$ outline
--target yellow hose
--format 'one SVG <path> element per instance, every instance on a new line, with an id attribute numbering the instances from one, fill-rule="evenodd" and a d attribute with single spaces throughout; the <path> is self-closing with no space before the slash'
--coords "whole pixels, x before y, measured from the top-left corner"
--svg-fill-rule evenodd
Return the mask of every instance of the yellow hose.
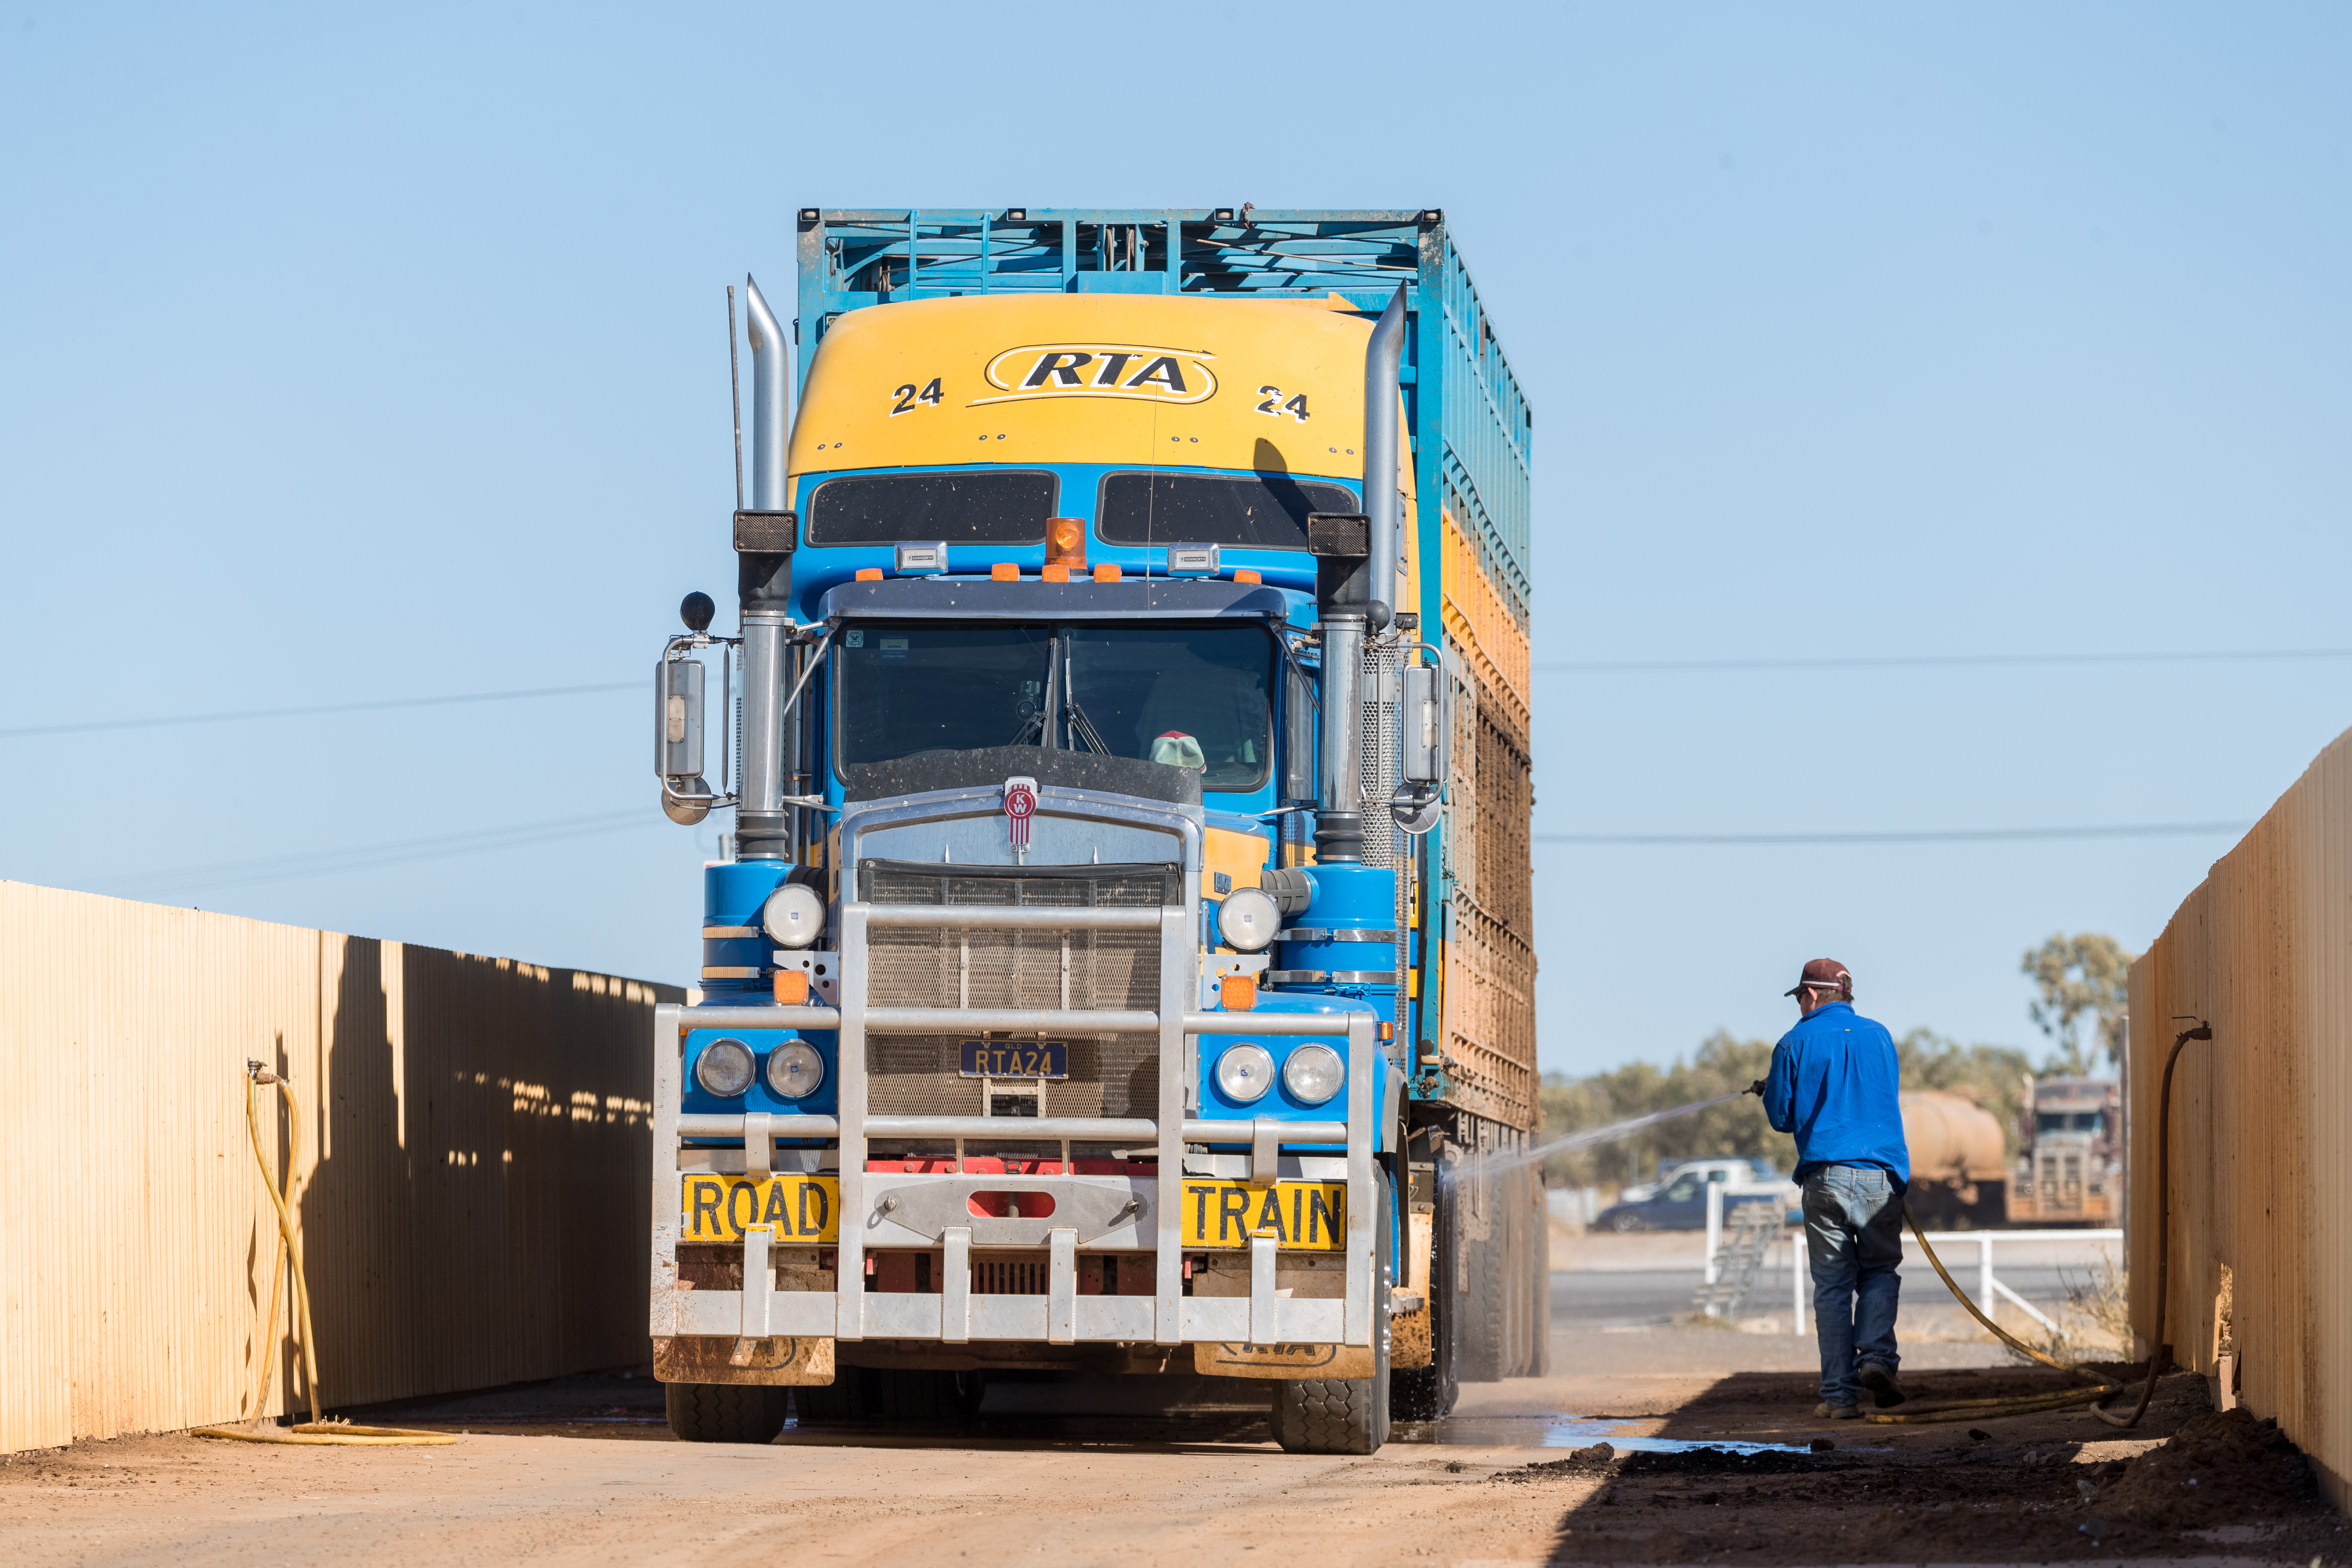
<path id="1" fill-rule="evenodd" d="M 246 1105 L 249 1139 L 257 1166 L 278 1216 L 279 1237 L 275 1250 L 266 1325 L 255 1349 L 257 1382 L 248 1403 L 241 1403 L 239 1413 L 251 1426 L 199 1427 L 192 1435 L 240 1441 L 320 1445 L 377 1446 L 446 1445 L 456 1443 L 456 1436 L 412 1429 L 357 1426 L 321 1418 L 319 1373 L 303 1260 L 290 1207 L 294 1166 L 300 1146 L 299 1105 L 288 1082 L 257 1062 L 248 1063 Z M 266 1421 L 263 1414 L 275 1373 L 278 1295 L 290 1258 L 311 1420 L 285 1428 Z M 289 1117 L 289 1162 L 281 1181 L 273 1183 L 263 1148 L 252 1090 L 276 1085 Z"/>
<path id="2" fill-rule="evenodd" d="M 1999 1398 L 1952 1401 L 1907 1412 L 1868 1412 L 1864 1419 L 1877 1424 L 1925 1424 L 2020 1415 L 2101 1401 L 2125 1387 L 2084 1367 L 2062 1362 L 2011 1335 L 1977 1305 L 1954 1279 L 1927 1239 L 1906 1201 L 1904 1215 L 1925 1254 L 1952 1294 L 1977 1321 L 2012 1349 L 2040 1363 L 2086 1380 L 2093 1387 Z"/>

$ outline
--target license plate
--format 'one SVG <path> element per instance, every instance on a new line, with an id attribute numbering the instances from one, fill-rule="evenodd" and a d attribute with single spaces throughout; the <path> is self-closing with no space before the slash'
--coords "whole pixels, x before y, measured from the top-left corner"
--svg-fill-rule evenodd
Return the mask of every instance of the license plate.
<path id="1" fill-rule="evenodd" d="M 778 1242 L 832 1243 L 838 1239 L 838 1177 L 804 1174 L 776 1175 L 761 1180 L 740 1176 L 692 1174 L 682 1177 L 682 1241 L 696 1243 L 740 1243 L 750 1226 L 771 1226 Z"/>
<path id="2" fill-rule="evenodd" d="M 1066 1079 L 1068 1076 L 1068 1046 L 1060 1042 L 1026 1043 L 968 1040 L 961 1042 L 961 1075 L 965 1077 L 1017 1079 Z"/>
<path id="3" fill-rule="evenodd" d="M 1346 1183 L 1334 1181 L 1283 1181 L 1270 1187 L 1254 1187 L 1241 1181 L 1187 1179 L 1182 1182 L 1181 1217 L 1182 1245 L 1188 1247 L 1246 1247 L 1255 1236 L 1272 1236 L 1283 1248 L 1337 1251 L 1344 1248 L 1346 1228 Z"/>

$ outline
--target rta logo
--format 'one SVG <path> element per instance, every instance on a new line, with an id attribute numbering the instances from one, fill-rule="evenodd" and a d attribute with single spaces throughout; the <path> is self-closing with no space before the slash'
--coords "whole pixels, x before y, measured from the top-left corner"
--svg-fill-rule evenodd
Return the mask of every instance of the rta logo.
<path id="1" fill-rule="evenodd" d="M 974 399 L 974 405 L 1009 401 L 1071 396 L 1135 399 L 1186 405 L 1202 402 L 1215 393 L 1217 383 L 1210 365 L 1214 356 L 1204 352 L 1125 344 L 1063 343 L 1026 345 L 1001 353 L 986 365 L 985 379 L 1000 395 Z"/>

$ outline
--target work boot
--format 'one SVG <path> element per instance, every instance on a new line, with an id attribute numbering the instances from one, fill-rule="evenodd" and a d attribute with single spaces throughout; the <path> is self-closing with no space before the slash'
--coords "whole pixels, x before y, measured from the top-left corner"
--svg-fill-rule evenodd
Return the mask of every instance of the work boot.
<path id="1" fill-rule="evenodd" d="M 1857 1373 L 1857 1382 L 1874 1393 L 1875 1406 L 1883 1410 L 1903 1405 L 1907 1397 L 1901 1389 L 1893 1370 L 1878 1363 L 1864 1363 Z"/>
<path id="2" fill-rule="evenodd" d="M 1860 1410 L 1856 1405 L 1832 1405 L 1824 1402 L 1817 1405 L 1813 1413 L 1816 1417 L 1834 1420 L 1855 1419 L 1860 1415 Z"/>

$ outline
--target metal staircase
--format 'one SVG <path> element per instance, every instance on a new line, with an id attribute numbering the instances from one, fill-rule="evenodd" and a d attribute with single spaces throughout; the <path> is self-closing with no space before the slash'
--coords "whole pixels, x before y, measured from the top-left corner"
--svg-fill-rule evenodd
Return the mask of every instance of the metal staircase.
<path id="1" fill-rule="evenodd" d="M 1711 1316 L 1736 1317 L 1750 1294 L 1770 1246 L 1781 1237 L 1783 1206 L 1776 1202 L 1748 1202 L 1733 1208 L 1713 1263 L 1711 1282 L 1703 1282 L 1694 1295 L 1694 1310 Z"/>

